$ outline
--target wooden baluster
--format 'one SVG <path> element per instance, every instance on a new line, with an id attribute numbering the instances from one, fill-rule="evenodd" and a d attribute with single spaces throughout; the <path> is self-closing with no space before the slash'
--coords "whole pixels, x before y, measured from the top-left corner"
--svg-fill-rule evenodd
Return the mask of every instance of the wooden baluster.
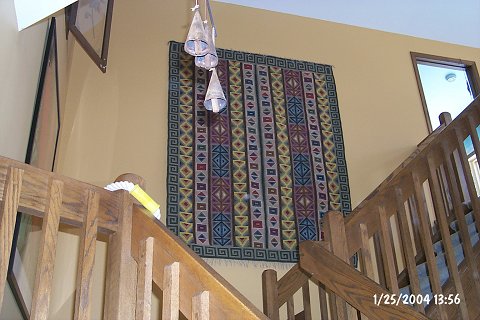
<path id="1" fill-rule="evenodd" d="M 469 194 L 473 209 L 473 214 L 475 218 L 475 223 L 478 231 L 480 228 L 480 203 L 477 194 L 467 157 L 462 136 L 459 128 L 456 131 L 457 145 L 460 161 L 462 171 L 466 182 L 467 188 Z"/>
<path id="2" fill-rule="evenodd" d="M 480 276 L 475 257 L 463 209 L 462 200 L 460 193 L 460 187 L 458 186 L 454 168 L 452 160 L 448 151 L 448 146 L 444 143 L 442 146 L 444 164 L 446 164 L 446 175 L 447 181 L 451 195 L 454 212 L 457 221 L 465 258 L 475 283 L 475 286 L 477 294 L 477 300 L 480 304 Z"/>
<path id="3" fill-rule="evenodd" d="M 369 239 L 367 227 L 364 223 L 359 224 L 361 237 L 362 246 L 361 250 L 362 264 L 362 273 L 371 279 L 374 280 L 374 274 L 372 260 L 372 255 L 371 255 Z"/>
<path id="4" fill-rule="evenodd" d="M 410 196 L 407 200 L 408 207 L 409 211 L 407 214 L 407 216 L 411 225 L 413 235 L 415 252 L 416 254 L 417 255 L 421 253 L 421 248 L 420 229 L 420 225 L 418 219 L 418 218 L 415 213 L 416 212 L 415 201 L 414 197 Z"/>
<path id="5" fill-rule="evenodd" d="M 192 319 L 195 320 L 208 320 L 210 319 L 209 308 L 209 293 L 208 291 L 204 291 L 199 294 L 193 297 L 192 300 Z"/>
<path id="6" fill-rule="evenodd" d="M 466 305 L 464 293 L 455 257 L 454 249 L 451 241 L 448 222 L 441 192 L 440 184 L 432 155 L 430 153 L 427 157 L 427 161 L 429 172 L 429 180 L 431 184 L 430 187 L 437 220 L 442 238 L 442 242 L 445 250 L 446 260 L 448 265 L 449 273 L 453 280 L 457 294 L 459 295 L 460 301 L 460 308 L 462 319 L 469 319 L 467 306 Z"/>
<path id="7" fill-rule="evenodd" d="M 395 266 L 393 251 L 392 240 L 391 242 L 389 223 L 386 212 L 385 208 L 382 204 L 379 208 L 379 213 L 381 245 L 382 255 L 386 281 L 387 287 L 392 293 L 398 294 L 399 292 L 398 284 L 397 279 L 397 272 Z"/>
<path id="8" fill-rule="evenodd" d="M 140 247 L 138 267 L 137 290 L 136 316 L 136 320 L 147 320 L 151 319 L 151 310 L 152 288 L 153 260 L 154 242 L 154 238 L 150 237 L 141 242 Z"/>
<path id="9" fill-rule="evenodd" d="M 293 296 L 292 296 L 288 298 L 287 303 L 287 319 L 290 320 L 295 320 L 294 300 L 293 297 Z"/>
<path id="10" fill-rule="evenodd" d="M 273 320 L 277 320 L 280 318 L 279 313 L 278 297 L 277 274 L 275 270 L 269 269 L 262 272 L 263 306 L 263 310 L 264 314 L 268 317 Z"/>
<path id="11" fill-rule="evenodd" d="M 416 268 L 415 254 L 414 253 L 412 240 L 408 223 L 407 213 L 406 212 L 403 197 L 403 192 L 399 187 L 395 187 L 395 196 L 397 207 L 399 220 L 399 225 L 400 233 L 404 249 L 405 260 L 409 278 L 411 291 L 413 295 L 417 295 L 421 293 L 418 275 Z M 414 305 L 419 312 L 425 313 L 424 307 L 422 303 Z"/>
<path id="12" fill-rule="evenodd" d="M 361 244 L 362 242 L 361 249 L 361 256 L 362 262 L 361 260 L 362 273 L 370 279 L 375 280 L 374 275 L 370 245 L 367 226 L 362 222 L 359 226 L 360 230 Z M 362 314 L 358 315 L 357 314 L 357 318 L 364 320 L 369 320 L 366 316 Z"/>
<path id="13" fill-rule="evenodd" d="M 423 187 L 416 172 L 412 172 L 412 176 L 414 185 L 417 214 L 419 219 L 420 227 L 420 236 L 425 253 L 428 269 L 430 283 L 433 293 L 438 295 L 442 294 L 442 291 L 440 283 L 439 275 L 432 243 L 432 237 L 429 219 L 428 218 L 428 214 L 426 206 L 426 201 Z M 440 304 L 439 306 L 439 313 L 442 320 L 447 320 L 447 316 L 445 306 Z"/>
<path id="14" fill-rule="evenodd" d="M 472 117 L 468 117 L 467 120 L 468 128 L 470 136 L 472 140 L 473 146 L 478 160 L 480 155 L 480 142 L 478 134 L 474 120 Z"/>
<path id="15" fill-rule="evenodd" d="M 131 319 L 135 318 L 136 297 L 137 267 L 135 260 L 131 256 L 132 206 L 133 204 L 131 197 L 127 191 L 115 191 L 120 194 L 119 200 L 118 231 L 109 237 L 108 251 L 106 288 L 105 290 L 106 298 L 105 296 L 104 318 L 116 320 Z"/>
<path id="16" fill-rule="evenodd" d="M 304 320 L 312 320 L 311 305 L 310 300 L 309 281 L 308 281 L 303 285 L 302 290 L 303 303 L 304 311 Z"/>
<path id="17" fill-rule="evenodd" d="M 32 305 L 30 319 L 39 320 L 48 318 L 49 312 L 50 295 L 54 270 L 58 232 L 61 211 L 62 207 L 63 187 L 64 185 L 62 181 L 54 180 L 50 183 L 48 200 L 46 210 L 42 224 L 42 234 L 39 247 L 39 253 L 35 280 L 35 284 L 32 299 Z"/>
<path id="18" fill-rule="evenodd" d="M 344 220 L 343 215 L 339 212 L 329 211 L 325 217 L 325 221 L 324 225 L 325 229 L 325 240 L 329 242 L 332 253 L 344 261 L 348 263 L 349 259 L 345 231 Z M 331 309 L 333 318 L 341 320 L 347 319 L 347 313 L 346 304 L 344 300 L 336 296 L 332 293 L 330 293 Z"/>
<path id="19" fill-rule="evenodd" d="M 320 312 L 321 316 L 321 320 L 328 320 L 328 310 L 327 295 L 324 286 L 320 284 L 318 284 L 319 296 Z"/>
<path id="20" fill-rule="evenodd" d="M 75 308 L 74 319 L 90 319 L 91 297 L 91 290 L 93 270 L 95 258 L 97 229 L 97 217 L 99 205 L 99 195 L 92 191 L 88 191 L 86 206 L 86 212 L 80 237 L 80 244 L 79 257 L 77 269 L 76 289 Z"/>
<path id="21" fill-rule="evenodd" d="M 170 265 L 164 267 L 163 288 L 163 302 L 162 319 L 179 320 L 179 291 L 180 267 L 178 262 L 175 262 Z"/>
<path id="22" fill-rule="evenodd" d="M 9 261 L 10 256 L 15 224 L 19 203 L 22 186 L 23 170 L 17 168 L 9 167 L 3 192 L 3 201 L 0 213 L 0 236 L 1 242 L 0 249 L 1 247 L 0 258 L 0 308 L 2 305 Z"/>
<path id="23" fill-rule="evenodd" d="M 375 257 L 378 275 L 379 281 L 380 286 L 387 288 L 386 279 L 383 261 L 383 257 L 381 247 L 381 241 L 380 232 L 376 232 L 373 236 L 374 249 L 375 253 Z"/>

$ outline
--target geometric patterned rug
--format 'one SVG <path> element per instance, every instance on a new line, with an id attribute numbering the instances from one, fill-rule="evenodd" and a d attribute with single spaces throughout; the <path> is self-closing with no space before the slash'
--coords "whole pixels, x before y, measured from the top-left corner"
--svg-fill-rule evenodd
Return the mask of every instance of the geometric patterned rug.
<path id="1" fill-rule="evenodd" d="M 217 114 L 206 111 L 202 105 L 208 83 L 208 71 L 195 67 L 193 57 L 183 52 L 183 43 L 171 42 L 169 56 L 169 82 L 167 212 L 167 226 L 202 257 L 213 258 L 283 262 L 298 262 L 298 243 L 304 240 L 319 240 L 322 236 L 320 220 L 328 210 L 336 210 L 348 214 L 351 209 L 349 189 L 340 117 L 334 79 L 331 66 L 216 48 L 219 58 L 217 72 L 228 102 L 227 108 Z"/>

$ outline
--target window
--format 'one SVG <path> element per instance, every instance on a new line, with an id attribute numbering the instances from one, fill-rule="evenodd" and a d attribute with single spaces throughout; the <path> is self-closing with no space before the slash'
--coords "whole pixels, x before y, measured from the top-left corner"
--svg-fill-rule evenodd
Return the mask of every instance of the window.
<path id="1" fill-rule="evenodd" d="M 480 83 L 477 69 L 474 62 L 435 56 L 412 52 L 411 54 L 420 94 L 426 118 L 427 125 L 430 132 L 431 132 L 440 125 L 438 117 L 441 112 L 450 112 L 453 120 L 480 92 Z"/>

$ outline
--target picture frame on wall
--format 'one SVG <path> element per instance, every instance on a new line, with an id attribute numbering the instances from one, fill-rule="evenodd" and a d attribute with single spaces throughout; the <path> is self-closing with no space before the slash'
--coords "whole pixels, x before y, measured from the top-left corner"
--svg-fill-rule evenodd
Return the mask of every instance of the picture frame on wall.
<path id="1" fill-rule="evenodd" d="M 100 69 L 104 73 L 106 72 L 109 44 L 114 2 L 114 0 L 79 0 L 66 8 L 66 13 L 67 33 L 71 32 L 80 45 Z"/>
<path id="2" fill-rule="evenodd" d="M 56 21 L 53 16 L 49 23 L 41 66 L 37 91 L 35 101 L 25 162 L 33 166 L 49 171 L 53 171 L 55 162 L 60 126 L 60 109 L 58 75 L 57 40 L 56 31 Z M 24 319 L 29 319 L 35 277 L 38 248 L 32 248 L 39 243 L 35 239 L 41 232 L 41 222 L 36 218 L 19 212 L 17 216 L 7 276 L 8 283 Z"/>

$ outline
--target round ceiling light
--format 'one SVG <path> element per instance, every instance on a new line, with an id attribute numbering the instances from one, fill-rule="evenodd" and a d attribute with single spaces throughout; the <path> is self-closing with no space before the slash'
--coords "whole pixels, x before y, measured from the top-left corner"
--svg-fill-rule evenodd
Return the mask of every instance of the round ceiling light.
<path id="1" fill-rule="evenodd" d="M 449 73 L 445 75 L 445 77 L 446 81 L 451 82 L 455 81 L 456 79 L 456 74 L 454 73 Z"/>

